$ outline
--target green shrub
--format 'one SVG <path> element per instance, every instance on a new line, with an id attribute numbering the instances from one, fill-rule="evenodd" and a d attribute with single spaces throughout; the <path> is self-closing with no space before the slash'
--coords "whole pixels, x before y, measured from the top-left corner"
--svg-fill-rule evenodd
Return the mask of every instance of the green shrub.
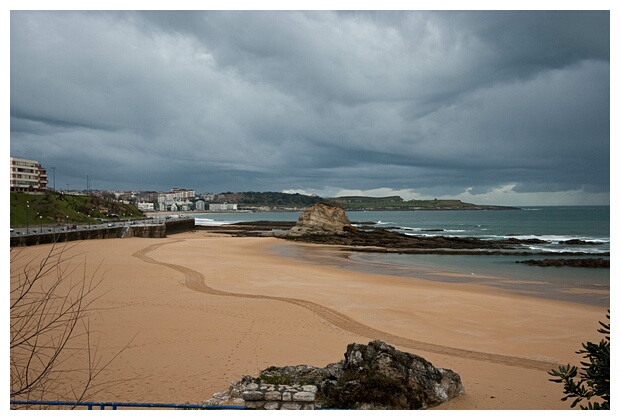
<path id="1" fill-rule="evenodd" d="M 392 408 L 400 408 L 410 405 L 407 396 L 413 394 L 404 381 L 389 377 L 365 365 L 362 369 L 354 371 L 346 371 L 338 380 L 338 385 L 329 391 L 327 406 L 328 405 L 333 408 L 344 409 L 356 409 L 362 404 L 369 407 Z M 416 400 L 410 409 L 415 409 L 420 408 L 423 404 Z"/>
<path id="2" fill-rule="evenodd" d="M 553 369 L 548 373 L 556 378 L 549 381 L 564 384 L 564 392 L 565 396 L 561 401 L 565 401 L 570 398 L 575 398 L 570 407 L 574 407 L 586 398 L 588 405 L 580 405 L 581 409 L 600 410 L 610 410 L 610 325 L 609 320 L 607 324 L 598 322 L 603 327 L 596 330 L 606 336 L 597 344 L 590 342 L 582 344 L 583 349 L 576 352 L 589 361 L 581 362 L 581 370 L 569 364 L 565 366 L 559 366 L 557 370 Z M 609 309 L 606 318 L 610 319 Z M 579 374 L 579 380 L 575 380 Z"/>

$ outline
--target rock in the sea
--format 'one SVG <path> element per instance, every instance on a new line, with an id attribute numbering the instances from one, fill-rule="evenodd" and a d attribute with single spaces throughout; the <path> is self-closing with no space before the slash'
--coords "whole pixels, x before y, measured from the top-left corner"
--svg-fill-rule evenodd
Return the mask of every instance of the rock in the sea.
<path id="1" fill-rule="evenodd" d="M 331 204 L 323 203 L 317 203 L 307 208 L 300 216 L 296 225 L 288 231 L 288 235 L 323 234 L 335 234 L 340 235 L 357 230 L 351 223 L 346 214 L 343 208 Z"/>
<path id="2" fill-rule="evenodd" d="M 424 409 L 436 406 L 464 393 L 464 389 L 459 375 L 451 370 L 434 367 L 431 363 L 419 356 L 400 351 L 380 340 L 373 340 L 368 345 L 356 344 L 348 344 L 344 360 L 330 364 L 323 368 L 305 365 L 278 367 L 271 367 L 260 372 L 258 378 L 244 377 L 241 381 L 232 383 L 228 393 L 230 399 L 246 391 L 256 389 L 264 384 L 292 385 L 299 384 L 317 386 L 316 406 L 322 408 L 345 409 Z M 209 403 L 217 402 L 214 397 Z"/>
<path id="3" fill-rule="evenodd" d="M 610 260 L 602 258 L 575 258 L 573 259 L 553 259 L 529 260 L 515 261 L 518 263 L 526 264 L 531 266 L 550 267 L 561 267 L 566 266 L 566 267 L 589 268 L 610 268 Z"/>

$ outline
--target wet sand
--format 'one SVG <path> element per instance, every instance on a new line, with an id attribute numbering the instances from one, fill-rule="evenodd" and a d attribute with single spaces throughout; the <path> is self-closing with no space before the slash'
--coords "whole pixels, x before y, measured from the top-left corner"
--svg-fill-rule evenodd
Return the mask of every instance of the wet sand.
<path id="1" fill-rule="evenodd" d="M 460 283 L 473 283 L 501 289 L 520 295 L 571 302 L 608 308 L 610 302 L 609 269 L 602 268 L 568 269 L 555 267 L 535 268 L 515 263 L 518 257 L 489 255 L 484 256 L 474 255 L 467 256 L 443 255 L 407 255 L 405 259 L 393 258 L 401 255 L 388 255 L 387 259 L 381 253 L 355 252 L 337 245 L 320 247 L 294 246 L 289 241 L 273 248 L 279 254 L 315 264 L 327 264 L 353 271 L 421 279 L 437 282 Z"/>
<path id="2" fill-rule="evenodd" d="M 562 401 L 562 386 L 549 382 L 548 370 L 560 364 L 577 364 L 582 359 L 575 353 L 584 341 L 599 341 L 598 321 L 605 320 L 606 308 L 522 296 L 475 284 L 454 284 L 352 271 L 330 265 L 315 264 L 279 255 L 273 248 L 282 246 L 284 241 L 274 238 L 238 238 L 195 231 L 159 239 L 132 238 L 83 241 L 65 252 L 77 255 L 70 264 L 104 279 L 98 289 L 103 294 L 95 303 L 98 310 L 89 317 L 102 361 L 118 355 L 97 379 L 99 391 L 88 400 L 181 403 L 200 403 L 228 387 L 230 382 L 272 366 L 307 364 L 321 366 L 341 360 L 348 343 L 381 339 L 401 350 L 420 355 L 438 367 L 449 368 L 461 375 L 466 393 L 436 409 L 476 410 L 515 409 L 568 409 L 570 404 Z M 11 271 L 20 269 L 19 265 L 45 255 L 51 249 L 46 245 L 21 249 L 20 263 L 11 264 Z M 70 359 L 76 366 L 87 360 L 84 353 Z"/>

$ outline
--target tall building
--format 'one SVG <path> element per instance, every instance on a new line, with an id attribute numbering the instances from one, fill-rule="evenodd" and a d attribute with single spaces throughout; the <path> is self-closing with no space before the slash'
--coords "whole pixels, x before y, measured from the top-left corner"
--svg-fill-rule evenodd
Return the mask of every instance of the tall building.
<path id="1" fill-rule="evenodd" d="M 171 188 L 171 191 L 172 192 L 168 193 L 181 200 L 184 200 L 195 197 L 195 190 L 190 190 L 182 188 Z"/>
<path id="2" fill-rule="evenodd" d="M 42 191 L 47 189 L 48 182 L 47 179 L 47 171 L 35 160 L 14 157 L 10 157 L 10 190 L 17 192 Z"/>

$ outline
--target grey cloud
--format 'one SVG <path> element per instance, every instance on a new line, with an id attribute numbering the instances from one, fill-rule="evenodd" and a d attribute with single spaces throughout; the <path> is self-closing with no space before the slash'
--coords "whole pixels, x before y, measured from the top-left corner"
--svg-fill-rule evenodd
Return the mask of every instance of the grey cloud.
<path id="1" fill-rule="evenodd" d="M 37 159 L 69 179 L 79 180 L 87 169 L 98 174 L 100 188 L 186 186 L 200 191 L 297 189 L 318 190 L 327 186 L 361 190 L 374 188 L 413 189 L 433 195 L 456 194 L 466 189 L 483 192 L 510 183 L 519 191 L 609 190 L 610 81 L 609 66 L 609 11 L 372 12 L 194 11 L 74 12 L 15 11 L 11 13 L 11 154 Z"/>

